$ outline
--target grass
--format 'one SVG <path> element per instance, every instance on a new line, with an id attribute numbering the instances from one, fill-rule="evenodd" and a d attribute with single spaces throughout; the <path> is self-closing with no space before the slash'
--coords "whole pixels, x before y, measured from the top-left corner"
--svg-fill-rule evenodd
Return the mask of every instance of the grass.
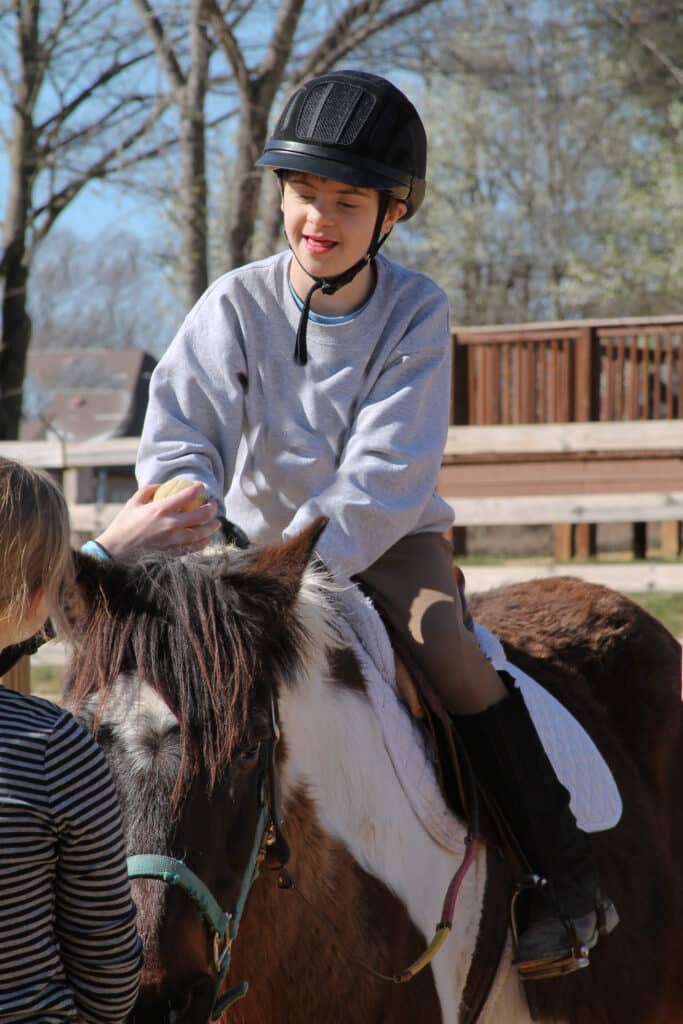
<path id="1" fill-rule="evenodd" d="M 31 693 L 49 700 L 60 705 L 64 678 L 64 667 L 56 665 L 32 665 L 31 670 Z"/>
<path id="2" fill-rule="evenodd" d="M 683 593 L 646 592 L 627 595 L 648 611 L 651 615 L 660 620 L 675 637 L 683 637 Z"/>
<path id="3" fill-rule="evenodd" d="M 683 593 L 669 593 L 647 592 L 645 593 L 634 593 L 627 595 L 663 623 L 668 630 L 676 637 L 683 637 Z M 64 667 L 55 665 L 33 665 L 31 671 L 31 692 L 59 704 L 60 703 L 64 676 Z"/>

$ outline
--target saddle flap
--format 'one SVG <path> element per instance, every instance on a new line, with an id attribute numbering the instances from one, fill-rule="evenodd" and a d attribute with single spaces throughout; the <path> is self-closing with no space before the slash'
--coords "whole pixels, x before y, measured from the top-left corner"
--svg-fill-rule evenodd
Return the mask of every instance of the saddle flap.
<path id="1" fill-rule="evenodd" d="M 503 648 L 497 637 L 478 623 L 475 623 L 475 634 L 482 650 L 497 670 L 507 672 L 521 693 L 544 748 L 558 777 L 570 794 L 570 806 L 580 828 L 586 832 L 596 832 L 611 828 L 617 824 L 622 814 L 622 801 L 614 778 L 602 755 L 584 728 L 565 706 L 535 680 L 518 667 L 508 661 Z"/>

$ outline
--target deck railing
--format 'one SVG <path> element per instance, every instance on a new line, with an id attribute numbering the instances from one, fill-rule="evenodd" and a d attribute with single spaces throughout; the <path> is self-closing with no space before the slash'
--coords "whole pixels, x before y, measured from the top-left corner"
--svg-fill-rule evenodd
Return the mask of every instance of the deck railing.
<path id="1" fill-rule="evenodd" d="M 683 316 L 591 321 L 571 321 L 454 329 L 454 345 L 452 423 L 481 425 L 683 418 Z"/>

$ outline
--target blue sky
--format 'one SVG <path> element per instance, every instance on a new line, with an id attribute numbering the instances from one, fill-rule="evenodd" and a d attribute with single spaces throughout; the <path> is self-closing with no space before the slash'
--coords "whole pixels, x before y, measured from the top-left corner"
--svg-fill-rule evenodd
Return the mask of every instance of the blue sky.
<path id="1" fill-rule="evenodd" d="M 66 227 L 85 238 L 90 239 L 110 229 L 125 229 L 143 236 L 149 232 L 153 221 L 153 210 L 139 198 L 125 193 L 119 189 L 99 183 L 91 183 L 66 207 L 56 223 L 55 228 Z M 0 150 L 0 226 L 4 223 L 8 196 L 8 164 L 4 150 Z"/>

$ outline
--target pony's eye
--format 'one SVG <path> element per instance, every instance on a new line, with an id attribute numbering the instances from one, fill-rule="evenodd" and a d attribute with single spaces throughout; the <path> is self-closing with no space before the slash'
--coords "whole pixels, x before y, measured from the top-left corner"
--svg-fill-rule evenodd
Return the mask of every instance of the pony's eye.
<path id="1" fill-rule="evenodd" d="M 256 762 L 258 758 L 260 750 L 260 744 L 258 743 L 240 752 L 239 759 L 243 765 L 250 765 Z"/>
<path id="2" fill-rule="evenodd" d="M 106 748 L 112 746 L 114 738 L 114 730 L 108 723 L 99 723 L 94 733 L 94 736 L 97 742 L 101 747 Z M 92 726 L 90 730 L 92 732 Z"/>

